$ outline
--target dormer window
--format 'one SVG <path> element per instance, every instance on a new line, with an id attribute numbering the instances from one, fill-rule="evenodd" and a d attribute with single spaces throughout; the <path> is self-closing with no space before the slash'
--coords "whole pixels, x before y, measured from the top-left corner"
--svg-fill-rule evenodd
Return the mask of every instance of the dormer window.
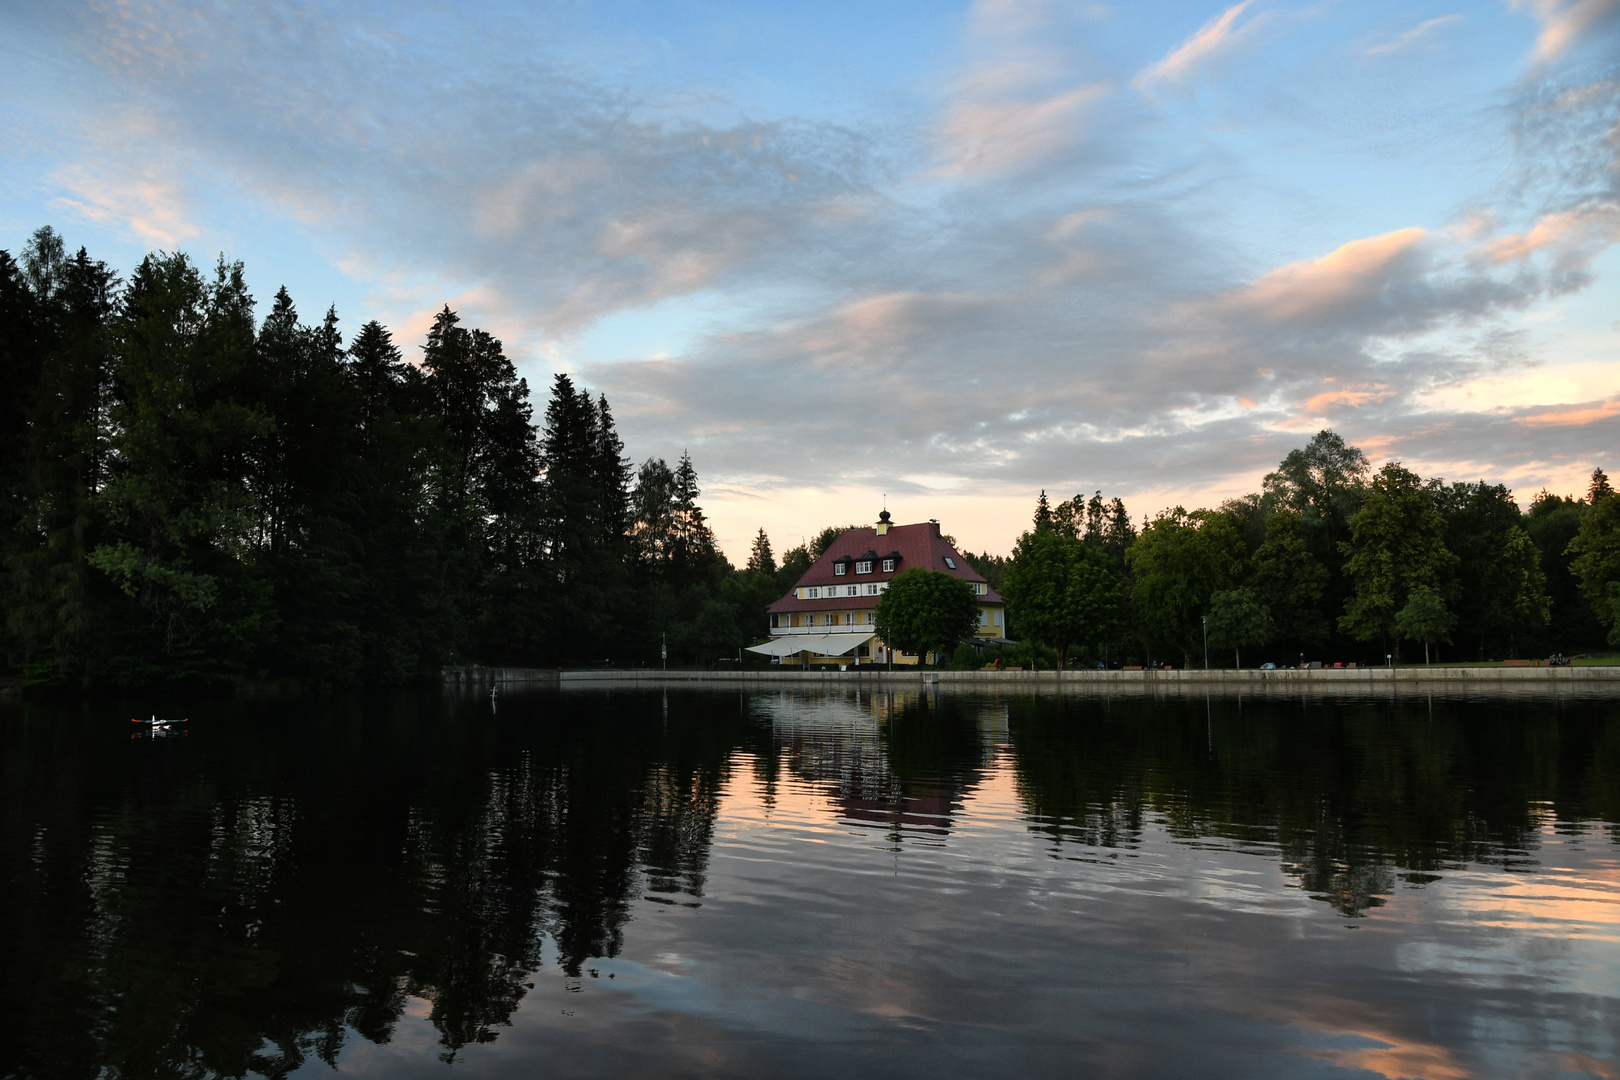
<path id="1" fill-rule="evenodd" d="M 845 576 L 847 564 L 840 562 L 835 562 L 833 565 L 835 576 Z"/>
<path id="2" fill-rule="evenodd" d="M 818 599 L 820 596 L 820 591 L 819 587 L 809 587 L 807 590 L 807 599 Z"/>
<path id="3" fill-rule="evenodd" d="M 882 572 L 887 573 L 892 573 L 895 569 L 897 561 L 893 558 L 886 558 L 882 560 Z"/>
<path id="4" fill-rule="evenodd" d="M 944 562 L 947 567 L 951 569 L 956 569 L 956 565 L 953 559 L 947 556 L 948 557 L 944 557 Z"/>
<path id="5" fill-rule="evenodd" d="M 860 560 L 855 565 L 857 574 L 867 574 L 873 571 L 873 560 Z"/>

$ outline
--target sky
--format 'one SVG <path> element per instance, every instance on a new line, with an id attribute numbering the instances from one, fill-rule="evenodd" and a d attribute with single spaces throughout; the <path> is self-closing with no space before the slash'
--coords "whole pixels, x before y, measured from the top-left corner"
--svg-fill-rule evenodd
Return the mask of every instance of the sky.
<path id="1" fill-rule="evenodd" d="M 1134 516 L 1240 496 L 1320 428 L 1429 476 L 1507 483 L 1525 504 L 1541 489 L 1580 493 L 1592 468 L 1620 463 L 1620 0 L 1164 3 L 634 3 L 20 2 L 0 0 L 0 247 L 16 252 L 43 223 L 126 273 L 149 249 L 241 260 L 261 302 L 285 284 L 310 321 L 335 304 L 346 333 L 379 318 L 413 355 L 442 304 L 501 338 L 542 406 L 556 372 L 608 396 L 632 457 L 693 455 L 719 541 L 736 562 L 762 526 L 779 552 L 828 525 L 936 519 L 965 546 L 1005 553 L 1027 525 L 1037 494 L 1123 496 Z"/>

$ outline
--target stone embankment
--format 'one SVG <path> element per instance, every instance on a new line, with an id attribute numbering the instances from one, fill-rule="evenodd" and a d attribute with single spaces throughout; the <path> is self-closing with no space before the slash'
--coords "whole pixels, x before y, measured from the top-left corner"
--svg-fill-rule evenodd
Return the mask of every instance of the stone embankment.
<path id="1" fill-rule="evenodd" d="M 1599 687 L 1608 684 L 1620 692 L 1620 666 L 1544 667 L 1470 667 L 1242 670 L 1036 671 L 946 671 L 890 670 L 876 666 L 806 672 L 777 669 L 731 671 L 573 670 L 465 667 L 444 668 L 445 686 L 472 689 L 500 686 L 546 686 L 579 687 L 615 684 L 677 685 L 684 684 L 779 686 L 894 685 L 932 685 L 965 690 L 1061 688 L 1109 690 L 1184 689 L 1304 689 L 1324 691 L 1446 685 L 1459 689 L 1521 688 L 1559 686 Z"/>

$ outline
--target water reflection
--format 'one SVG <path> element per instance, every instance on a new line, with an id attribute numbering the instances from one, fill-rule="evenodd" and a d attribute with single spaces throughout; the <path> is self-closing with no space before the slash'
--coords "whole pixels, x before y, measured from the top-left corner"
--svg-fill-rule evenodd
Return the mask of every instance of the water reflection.
<path id="1" fill-rule="evenodd" d="M 418 1014 L 430 1025 L 443 1063 L 503 1037 L 542 979 L 573 993 L 619 973 L 604 964 L 667 932 L 649 922 L 661 909 L 694 913 L 710 935 L 754 933 L 737 903 L 739 871 L 728 869 L 727 907 L 710 903 L 716 851 L 751 860 L 752 874 L 861 894 L 873 844 L 898 870 L 906 853 L 970 856 L 987 871 L 904 893 L 915 919 L 950 927 L 995 900 L 999 873 L 1043 906 L 1057 897 L 1129 888 L 1120 866 L 1173 884 L 1141 895 L 1131 932 L 1156 936 L 1146 897 L 1187 893 L 1219 908 L 1266 911 L 1277 899 L 1243 877 L 1270 865 L 1352 927 L 1400 893 L 1457 881 L 1456 905 L 1478 904 L 1496 930 L 1565 918 L 1573 928 L 1615 919 L 1614 898 L 1591 891 L 1592 874 L 1611 876 L 1620 810 L 1620 711 L 1613 702 L 1125 699 L 1086 696 L 989 698 L 899 694 L 612 693 L 504 695 L 501 700 L 404 697 L 383 702 L 229 701 L 187 703 L 194 727 L 187 739 L 129 741 L 118 706 L 32 704 L 5 714 L 0 772 L 0 918 L 7 927 L 0 959 L 0 1076 L 283 1076 L 316 1059 L 336 1066 L 356 1039 L 385 1046 Z M 1070 963 L 1044 955 L 1039 919 L 994 945 L 941 935 L 979 966 L 962 977 L 998 985 L 1006 970 Z M 826 830 L 853 840 L 810 865 L 768 844 L 772 829 Z M 1549 835 L 1601 850 L 1607 871 L 1542 865 Z M 905 967 L 918 944 L 899 934 L 870 962 Z M 1321 1059 L 1377 1068 L 1376 1054 L 1329 1049 Z M 1538 885 L 1521 893 L 1475 877 L 1505 872 Z M 1121 1047 L 1154 1018 L 1146 1011 L 1111 1036 Z M 1023 866 L 1023 846 L 1052 869 Z M 836 964 L 811 975 L 838 983 Z"/>

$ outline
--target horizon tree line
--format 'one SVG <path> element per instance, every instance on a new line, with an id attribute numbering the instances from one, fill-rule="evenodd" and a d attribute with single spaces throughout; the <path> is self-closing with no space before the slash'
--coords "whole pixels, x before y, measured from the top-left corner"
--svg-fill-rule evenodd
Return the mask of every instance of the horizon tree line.
<path id="1" fill-rule="evenodd" d="M 541 417 L 500 340 L 440 309 L 413 363 L 382 324 L 370 320 L 345 344 L 333 309 L 307 323 L 283 287 L 259 321 L 241 264 L 221 260 L 206 274 L 183 254 L 150 253 L 125 280 L 45 227 L 14 257 L 0 250 L 0 645 L 7 673 L 29 685 L 117 685 L 294 677 L 330 683 L 431 679 L 445 663 L 603 664 L 714 663 L 767 636 L 765 612 L 848 527 L 829 526 L 778 556 L 760 528 L 740 569 L 721 553 L 701 506 L 699 477 L 690 455 L 631 464 L 608 402 L 557 374 Z M 1584 498 L 1540 493 L 1524 512 L 1504 485 L 1424 480 L 1394 461 L 1375 472 L 1362 452 L 1327 430 L 1287 455 L 1258 492 L 1211 509 L 1171 508 L 1136 526 L 1120 498 L 1080 494 L 1051 506 L 1044 490 L 1012 556 L 962 553 L 1009 600 L 1009 634 L 1053 663 L 1201 658 L 1206 632 L 1214 660 L 1378 659 L 1407 645 L 1478 659 L 1620 645 L 1620 503 L 1600 468 Z M 933 627 L 928 641 L 957 639 Z"/>
<path id="2" fill-rule="evenodd" d="M 971 555 L 975 565 L 1008 599 L 1011 631 L 1051 650 L 1060 667 L 1072 650 L 1092 663 L 1112 647 L 1114 658 L 1137 662 L 1168 658 L 1189 666 L 1202 662 L 1207 642 L 1211 665 L 1310 660 L 1376 662 L 1403 658 L 1405 646 L 1429 659 L 1444 645 L 1453 659 L 1491 660 L 1620 646 L 1620 504 L 1603 469 L 1595 469 L 1584 498 L 1540 492 L 1525 511 L 1503 484 L 1425 479 L 1393 460 L 1374 471 L 1364 453 L 1327 429 L 1290 454 L 1262 481 L 1262 491 L 1207 509 L 1167 508 L 1134 531 L 1121 503 L 1112 541 L 1089 512 L 1083 527 L 1074 514 L 1080 496 L 1053 509 L 1042 491 L 1031 524 L 1007 560 Z"/>

